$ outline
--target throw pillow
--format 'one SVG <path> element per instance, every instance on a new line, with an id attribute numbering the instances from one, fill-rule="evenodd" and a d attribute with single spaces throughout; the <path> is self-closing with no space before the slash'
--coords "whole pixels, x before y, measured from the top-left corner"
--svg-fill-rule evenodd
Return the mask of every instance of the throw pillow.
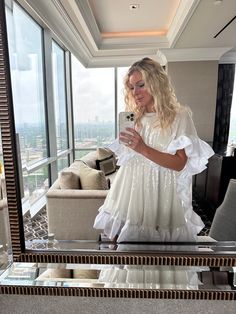
<path id="1" fill-rule="evenodd" d="M 106 148 L 97 148 L 97 154 L 98 158 L 96 161 L 96 166 L 98 170 L 102 170 L 106 176 L 107 175 L 113 173 L 116 171 L 116 159 L 114 154 L 110 149 Z"/>
<path id="2" fill-rule="evenodd" d="M 95 161 L 97 158 L 97 153 L 96 151 L 92 151 L 88 153 L 87 154 L 80 158 L 80 160 L 84 161 L 89 167 L 96 169 L 96 165 Z"/>
<path id="3" fill-rule="evenodd" d="M 105 158 L 101 160 L 96 160 L 96 165 L 98 170 L 102 170 L 106 176 L 107 175 L 108 175 L 115 172 L 116 170 L 116 161 L 113 155 L 112 156 Z"/>
<path id="4" fill-rule="evenodd" d="M 107 158 L 115 154 L 109 149 L 104 147 L 100 147 L 98 148 L 97 149 L 97 159 L 100 160 Z"/>
<path id="5" fill-rule="evenodd" d="M 80 180 L 78 172 L 73 169 L 68 168 L 60 172 L 59 177 L 59 184 L 61 189 L 80 189 Z"/>
<path id="6" fill-rule="evenodd" d="M 80 178 L 81 188 L 85 190 L 107 190 L 108 188 L 108 186 L 106 178 L 103 172 L 89 167 L 82 161 L 78 161 L 79 165 L 79 176 Z"/>

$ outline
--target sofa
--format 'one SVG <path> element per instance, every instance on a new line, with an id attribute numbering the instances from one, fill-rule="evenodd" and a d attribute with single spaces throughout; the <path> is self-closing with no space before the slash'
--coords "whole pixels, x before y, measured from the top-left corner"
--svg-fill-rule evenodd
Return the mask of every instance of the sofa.
<path id="1" fill-rule="evenodd" d="M 56 240 L 89 240 L 98 241 L 101 234 L 101 230 L 94 229 L 93 226 L 95 218 L 98 213 L 99 207 L 103 204 L 108 192 L 110 186 L 117 172 L 116 161 L 115 155 L 108 149 L 102 148 L 96 150 L 89 153 L 80 159 L 75 161 L 67 168 L 61 171 L 58 178 L 49 189 L 46 195 L 46 205 L 48 221 L 48 233 L 54 233 Z"/>

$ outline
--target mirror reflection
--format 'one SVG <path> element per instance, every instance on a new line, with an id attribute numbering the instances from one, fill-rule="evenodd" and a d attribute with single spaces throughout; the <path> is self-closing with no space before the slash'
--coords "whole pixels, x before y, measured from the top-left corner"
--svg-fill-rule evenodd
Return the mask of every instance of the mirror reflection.
<path id="1" fill-rule="evenodd" d="M 7 201 L 6 187 L 5 180 L 4 167 L 3 158 L 2 145 L 1 132 L 1 128 L 0 130 L 0 251 L 3 255 L 3 257 L 6 252 L 7 256 L 7 260 L 12 258 L 11 257 L 11 247 L 10 234 L 8 210 Z"/>
<path id="2" fill-rule="evenodd" d="M 119 171 L 116 155 L 104 149 L 118 136 L 118 117 L 117 113 L 124 110 L 123 89 L 123 78 L 129 67 L 118 66 L 99 68 L 85 68 L 76 56 L 65 48 L 61 41 L 50 33 L 15 1 L 6 1 L 6 11 L 15 123 L 19 157 L 22 204 L 22 213 L 24 220 L 25 239 L 28 243 L 36 239 L 47 239 L 49 234 L 54 234 L 55 240 L 101 240 L 101 231 L 93 228 L 95 218 L 107 195 L 109 189 Z M 233 94 L 234 65 L 226 67 L 215 62 L 191 64 L 185 64 L 171 61 L 166 67 L 175 87 L 178 99 L 183 100 L 189 99 L 195 125 L 200 137 L 211 145 L 216 153 L 209 161 L 208 168 L 193 178 L 193 209 L 202 219 L 205 226 L 197 236 L 210 236 L 217 240 L 236 240 L 235 231 L 230 231 L 235 217 L 230 215 L 235 207 L 234 191 L 235 181 L 229 179 L 236 178 L 234 146 L 236 142 L 235 135 L 235 98 L 220 99 L 222 85 L 227 96 Z M 210 79 L 213 83 L 207 85 L 210 90 L 207 100 L 199 93 L 197 103 L 188 93 L 204 91 L 203 87 Z M 85 188 L 81 188 L 82 175 L 77 172 L 76 167 L 82 160 L 82 164 L 86 163 Z M 98 184 L 95 178 L 88 182 L 88 174 L 98 174 L 99 169 L 103 171 L 102 178 Z M 226 128 L 221 122 L 231 119 L 229 132 L 222 138 L 221 129 Z M 210 230 L 215 212 L 220 205 L 221 211 L 214 222 L 214 231 Z M 195 85 L 182 89 L 186 81 L 184 76 Z M 218 70 L 225 75 L 225 81 L 219 81 L 217 74 Z M 219 106 L 226 103 L 229 109 L 225 111 Z M 226 90 L 224 83 L 230 77 L 230 83 Z M 229 115 L 222 119 L 222 111 Z M 227 217 L 222 228 L 222 217 Z M 196 69 L 201 70 L 196 77 Z M 204 72 L 206 79 L 201 78 Z M 227 190 L 227 198 L 223 201 Z M 206 114 L 206 107 L 210 110 Z M 219 119 L 219 126 L 215 124 Z"/>
<path id="3" fill-rule="evenodd" d="M 219 290 L 230 291 L 235 290 L 235 270 L 232 268 L 223 268 L 212 271 L 207 267 L 159 266 L 116 265 L 106 265 L 86 264 L 80 265 L 76 264 L 50 264 L 28 263 L 13 263 L 7 270 L 0 275 L 0 285 L 7 285 L 41 286 L 74 287 L 112 288 L 147 289 L 163 289 L 186 290 Z"/>
<path id="4" fill-rule="evenodd" d="M 39 239 L 31 241 L 26 241 L 26 246 L 32 253 L 35 250 L 46 250 L 49 252 L 53 252 L 57 253 L 58 249 L 63 252 L 83 250 L 81 251 L 100 251 L 100 253 L 113 252 L 126 252 L 151 253 L 155 252 L 163 256 L 168 252 L 177 253 L 207 253 L 208 255 L 221 254 L 225 253 L 229 255 L 234 255 L 236 250 L 235 247 L 235 241 L 211 241 L 213 240 L 207 241 L 209 237 L 202 236 L 204 237 L 199 237 L 199 242 L 190 243 L 188 242 L 183 243 L 175 242 L 164 243 L 144 242 L 133 242 L 115 243 L 111 241 L 94 241 L 70 240 L 72 241 L 64 240 L 50 240 L 52 239 L 41 240 Z"/>
<path id="5" fill-rule="evenodd" d="M 104 234 L 110 239 L 114 239 L 118 242 L 127 241 L 161 241 L 165 242 L 194 241 L 204 225 L 200 218 L 192 209 L 192 176 L 203 171 L 206 167 L 208 160 L 214 153 L 211 147 L 198 137 L 191 115 L 190 109 L 179 104 L 171 83 L 163 67 L 158 62 L 146 57 L 132 64 L 124 79 L 124 95 L 126 112 L 121 112 L 119 116 L 119 138 L 109 146 L 118 156 L 119 171 L 112 185 L 104 203 L 99 209 L 99 213 L 96 217 L 94 225 L 95 229 L 102 229 Z"/>

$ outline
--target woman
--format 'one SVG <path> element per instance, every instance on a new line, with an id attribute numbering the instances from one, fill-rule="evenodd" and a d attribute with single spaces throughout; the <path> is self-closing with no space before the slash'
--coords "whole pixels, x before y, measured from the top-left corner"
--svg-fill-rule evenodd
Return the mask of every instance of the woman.
<path id="1" fill-rule="evenodd" d="M 103 229 L 105 235 L 111 239 L 117 238 L 117 242 L 128 241 L 195 241 L 197 235 L 204 226 L 202 219 L 192 210 L 192 176 L 204 170 L 210 156 L 214 154 L 210 146 L 198 138 L 189 110 L 178 103 L 173 89 L 164 69 L 156 62 L 148 58 L 144 58 L 130 67 L 124 81 L 126 110 L 135 112 L 135 129 L 127 128 L 127 132 L 120 133 L 119 139 L 122 143 L 117 140 L 109 147 L 117 154 L 120 168 L 104 203 L 95 219 L 94 228 Z"/>

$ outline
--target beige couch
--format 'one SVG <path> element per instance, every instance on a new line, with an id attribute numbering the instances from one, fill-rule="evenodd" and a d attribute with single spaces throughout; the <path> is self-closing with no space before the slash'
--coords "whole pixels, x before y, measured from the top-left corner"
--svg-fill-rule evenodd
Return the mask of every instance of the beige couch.
<path id="1" fill-rule="evenodd" d="M 95 170 L 97 166 L 96 161 L 98 158 L 98 152 L 95 151 L 88 154 L 79 160 L 77 160 L 68 168 L 61 172 L 58 178 L 50 188 L 46 196 L 47 200 L 46 207 L 47 207 L 48 223 L 48 233 L 55 233 L 55 238 L 59 240 L 98 240 L 101 233 L 101 230 L 94 229 L 93 226 L 95 218 L 98 213 L 99 207 L 103 204 L 109 190 L 108 181 L 112 182 L 117 172 L 107 175 L 106 175 L 101 171 Z M 75 173 L 74 179 L 76 179 L 76 174 L 79 178 L 79 187 L 68 188 L 65 182 L 71 171 Z M 93 186 L 98 177 L 99 184 L 102 180 L 102 186 L 99 186 L 99 189 L 94 189 L 97 183 Z M 86 170 L 85 175 L 81 175 L 82 171 Z"/>

